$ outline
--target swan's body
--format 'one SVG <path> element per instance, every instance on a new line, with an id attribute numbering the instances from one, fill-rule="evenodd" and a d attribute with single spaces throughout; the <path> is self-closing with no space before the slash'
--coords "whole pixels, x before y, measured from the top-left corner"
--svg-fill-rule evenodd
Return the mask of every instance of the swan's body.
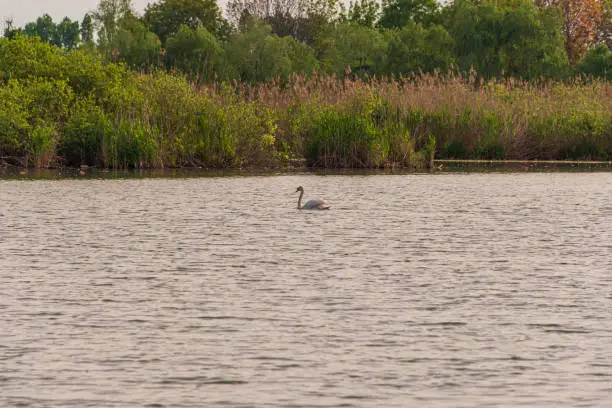
<path id="1" fill-rule="evenodd" d="M 302 206 L 301 203 L 304 192 L 303 186 L 299 186 L 296 190 L 296 192 L 300 191 L 300 195 L 298 201 L 298 209 L 321 210 L 328 210 L 330 207 L 326 201 L 322 200 L 310 200 Z"/>

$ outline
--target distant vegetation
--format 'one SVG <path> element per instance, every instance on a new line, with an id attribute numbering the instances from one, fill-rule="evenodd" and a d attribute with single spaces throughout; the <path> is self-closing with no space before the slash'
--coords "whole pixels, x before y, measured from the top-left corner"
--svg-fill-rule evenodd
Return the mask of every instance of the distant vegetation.
<path id="1" fill-rule="evenodd" d="M 87 164 L 104 167 L 243 166 L 282 166 L 304 157 L 311 166 L 342 167 L 423 166 L 432 158 L 539 159 L 612 159 L 612 38 L 611 1 L 565 0 L 554 2 L 457 0 L 443 7 L 432 0 L 384 0 L 381 6 L 369 0 L 352 3 L 347 10 L 329 0 L 229 0 L 226 21 L 213 0 L 163 0 L 149 5 L 142 17 L 133 13 L 130 0 L 102 0 L 96 10 L 78 23 L 65 18 L 57 25 L 47 14 L 19 29 L 8 23 L 0 43 L 0 164 L 38 167 Z"/>

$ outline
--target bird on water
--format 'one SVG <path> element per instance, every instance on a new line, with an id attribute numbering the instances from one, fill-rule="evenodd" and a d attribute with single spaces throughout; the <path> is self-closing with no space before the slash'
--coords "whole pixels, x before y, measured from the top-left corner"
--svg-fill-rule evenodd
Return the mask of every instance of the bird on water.
<path id="1" fill-rule="evenodd" d="M 321 210 L 328 210 L 330 207 L 326 201 L 322 200 L 311 200 L 307 202 L 302 206 L 301 201 L 304 193 L 304 189 L 301 185 L 295 190 L 300 192 L 298 203 L 298 209 Z"/>

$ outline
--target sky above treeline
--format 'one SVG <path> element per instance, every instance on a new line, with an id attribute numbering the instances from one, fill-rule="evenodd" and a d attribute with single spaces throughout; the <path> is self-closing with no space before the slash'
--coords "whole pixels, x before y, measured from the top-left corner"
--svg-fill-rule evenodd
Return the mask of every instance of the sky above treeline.
<path id="1" fill-rule="evenodd" d="M 8 17 L 14 20 L 14 26 L 21 27 L 27 23 L 34 21 L 40 16 L 46 13 L 50 15 L 54 21 L 58 22 L 66 16 L 73 20 L 78 19 L 79 23 L 87 12 L 95 9 L 100 0 L 0 0 L 0 11 L 1 27 L 4 28 L 4 22 Z M 142 14 L 147 4 L 155 1 L 152 0 L 132 0 L 136 12 Z M 225 1 L 218 2 L 221 8 L 224 8 Z"/>

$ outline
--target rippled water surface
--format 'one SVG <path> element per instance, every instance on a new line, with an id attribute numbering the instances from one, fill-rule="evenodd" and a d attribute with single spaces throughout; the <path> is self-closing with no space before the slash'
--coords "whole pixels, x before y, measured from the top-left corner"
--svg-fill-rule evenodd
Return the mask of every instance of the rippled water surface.
<path id="1" fill-rule="evenodd" d="M 0 406 L 28 407 L 480 407 L 611 407 L 612 397 L 612 173 L 483 174 L 339 176 L 296 175 L 253 177 L 117 180 L 0 181 Z M 305 198 L 327 198 L 333 209 L 323 212 L 297 211 L 296 186 L 305 186 Z"/>

